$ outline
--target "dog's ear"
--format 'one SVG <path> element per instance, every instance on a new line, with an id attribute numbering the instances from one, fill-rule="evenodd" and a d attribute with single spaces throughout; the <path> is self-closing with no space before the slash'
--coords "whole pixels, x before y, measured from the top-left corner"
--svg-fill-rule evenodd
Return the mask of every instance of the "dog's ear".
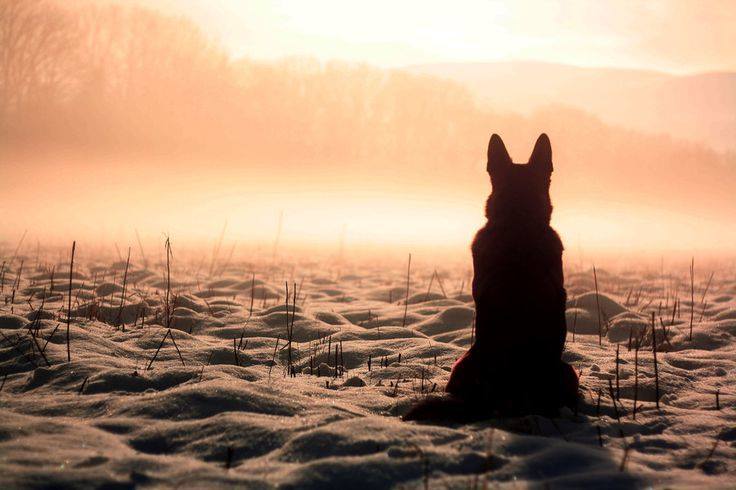
<path id="1" fill-rule="evenodd" d="M 500 136 L 494 133 L 491 137 L 489 142 L 487 154 L 487 170 L 492 179 L 503 173 L 505 169 L 512 165 L 512 161 Z"/>
<path id="2" fill-rule="evenodd" d="M 553 170 L 551 144 L 548 136 L 544 133 L 542 133 L 537 140 L 529 160 L 528 164 L 538 172 L 549 177 Z"/>

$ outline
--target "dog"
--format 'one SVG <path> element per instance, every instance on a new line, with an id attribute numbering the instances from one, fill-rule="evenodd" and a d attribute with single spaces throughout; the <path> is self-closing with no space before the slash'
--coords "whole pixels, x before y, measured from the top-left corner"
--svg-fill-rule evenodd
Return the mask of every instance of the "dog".
<path id="1" fill-rule="evenodd" d="M 430 398 L 416 405 L 404 416 L 405 420 L 449 419 L 462 421 L 495 415 L 554 414 L 563 406 L 576 404 L 579 379 L 573 368 L 561 359 L 567 332 L 565 315 L 566 297 L 562 264 L 563 245 L 560 238 L 550 225 L 552 206 L 549 191 L 553 169 L 551 143 L 546 133 L 539 136 L 527 164 L 514 164 L 501 138 L 493 133 L 488 146 L 487 171 L 491 178 L 492 190 L 485 207 L 486 223 L 476 234 L 471 247 L 474 272 L 472 293 L 476 308 L 475 339 L 470 349 L 454 363 L 444 397 Z"/>

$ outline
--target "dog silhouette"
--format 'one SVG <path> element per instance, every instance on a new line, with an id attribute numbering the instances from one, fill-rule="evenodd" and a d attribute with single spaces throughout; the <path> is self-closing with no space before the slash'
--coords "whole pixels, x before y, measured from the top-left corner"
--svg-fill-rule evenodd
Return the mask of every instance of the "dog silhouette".
<path id="1" fill-rule="evenodd" d="M 492 190 L 485 207 L 487 222 L 477 233 L 471 247 L 474 271 L 472 294 L 476 306 L 475 341 L 469 350 L 454 363 L 446 391 L 451 397 L 428 399 L 412 408 L 404 418 L 408 420 L 449 418 L 458 419 L 501 414 L 553 413 L 565 405 L 572 406 L 577 399 L 578 379 L 574 369 L 561 359 L 567 333 L 565 314 L 566 297 L 562 264 L 563 245 L 558 235 L 550 226 L 552 207 L 549 190 L 553 169 L 551 143 L 546 134 L 540 134 L 527 164 L 514 164 L 499 136 L 494 133 L 489 141 L 487 170 L 491 178 Z"/>

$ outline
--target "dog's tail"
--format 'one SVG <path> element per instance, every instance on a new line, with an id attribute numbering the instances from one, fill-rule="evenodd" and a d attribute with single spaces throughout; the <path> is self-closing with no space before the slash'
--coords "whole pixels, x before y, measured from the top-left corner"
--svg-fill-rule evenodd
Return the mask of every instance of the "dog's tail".
<path id="1" fill-rule="evenodd" d="M 461 398 L 450 395 L 429 396 L 411 407 L 411 409 L 401 418 L 405 421 L 435 421 L 465 423 L 485 418 L 492 414 L 482 412 L 477 404 Z"/>

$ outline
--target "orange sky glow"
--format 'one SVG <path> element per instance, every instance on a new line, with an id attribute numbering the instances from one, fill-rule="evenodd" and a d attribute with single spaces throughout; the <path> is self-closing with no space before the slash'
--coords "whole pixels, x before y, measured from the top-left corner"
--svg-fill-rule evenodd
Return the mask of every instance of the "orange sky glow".
<path id="1" fill-rule="evenodd" d="M 603 66 L 662 70 L 680 73 L 736 69 L 736 10 L 730 0 L 656 0 L 644 2 L 633 0 L 553 0 L 549 1 L 531 0 L 503 1 L 467 0 L 456 2 L 410 0 L 399 2 L 384 0 L 370 2 L 327 0 L 304 2 L 296 0 L 152 0 L 143 3 L 166 12 L 187 16 L 199 24 L 234 55 L 268 59 L 305 55 L 322 60 L 338 59 L 392 67 L 430 62 L 531 59 L 585 66 Z"/>

